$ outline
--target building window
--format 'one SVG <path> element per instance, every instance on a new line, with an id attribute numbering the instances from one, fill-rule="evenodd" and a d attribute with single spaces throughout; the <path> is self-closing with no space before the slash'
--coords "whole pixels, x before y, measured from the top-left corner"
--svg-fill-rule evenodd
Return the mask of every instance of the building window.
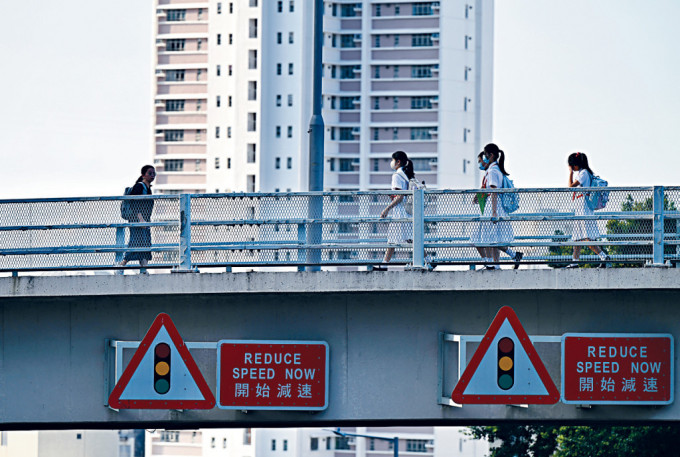
<path id="1" fill-rule="evenodd" d="M 422 96 L 418 97 L 411 97 L 411 110 L 426 109 L 432 109 L 432 97 L 426 96 Z"/>
<path id="2" fill-rule="evenodd" d="M 349 439 L 349 437 L 335 437 L 335 449 L 338 450 L 350 450 Z M 351 159 L 341 159 L 341 163 L 342 161 L 343 160 L 347 160 L 351 162 Z"/>
<path id="3" fill-rule="evenodd" d="M 231 138 L 232 136 L 232 128 L 233 127 L 229 126 L 227 128 L 227 138 Z"/>
<path id="4" fill-rule="evenodd" d="M 466 128 L 464 128 L 463 131 L 463 142 L 467 142 L 468 138 L 468 136 L 470 133 L 471 132 L 470 129 Z"/>
<path id="5" fill-rule="evenodd" d="M 310 438 L 310 449 L 311 451 L 315 451 L 318 450 L 318 438 L 314 437 Z"/>
<path id="6" fill-rule="evenodd" d="M 293 96 L 292 94 L 288 94 L 287 101 L 288 106 L 291 107 L 293 106 Z"/>
<path id="7" fill-rule="evenodd" d="M 282 13 L 283 9 L 283 1 L 279 0 L 277 3 L 277 11 L 278 13 Z"/>
<path id="8" fill-rule="evenodd" d="M 183 171 L 184 160 L 182 159 L 168 159 L 164 161 L 164 171 L 167 172 L 179 172 Z"/>
<path id="9" fill-rule="evenodd" d="M 467 35 L 465 37 L 465 43 L 464 43 L 466 51 L 468 48 L 469 50 L 469 44 L 472 39 L 472 37 Z"/>
<path id="10" fill-rule="evenodd" d="M 221 105 L 221 97 L 222 96 L 218 95 L 216 97 L 216 107 L 220 107 Z"/>
<path id="11" fill-rule="evenodd" d="M 233 2 L 230 2 L 229 5 L 229 14 L 233 14 Z"/>
<path id="12" fill-rule="evenodd" d="M 185 79 L 185 70 L 166 70 L 165 73 L 166 78 L 164 79 L 167 81 L 184 81 Z"/>
<path id="13" fill-rule="evenodd" d="M 329 437 L 327 438 L 325 438 L 326 444 L 326 450 L 331 450 L 331 438 Z"/>
<path id="14" fill-rule="evenodd" d="M 288 66 L 288 75 L 293 75 L 293 71 L 294 65 L 293 63 L 289 63 Z"/>
<path id="15" fill-rule="evenodd" d="M 400 43 L 400 35 L 395 35 L 394 38 L 394 47 L 398 47 Z"/>
<path id="16" fill-rule="evenodd" d="M 288 126 L 287 131 L 287 136 L 288 138 L 292 138 L 293 134 L 293 128 L 292 126 Z"/>
<path id="17" fill-rule="evenodd" d="M 166 100 L 166 111 L 184 111 L 185 107 L 185 100 Z"/>
<path id="18" fill-rule="evenodd" d="M 215 157 L 214 167 L 215 169 L 219 169 L 220 167 L 219 157 Z"/>
<path id="19" fill-rule="evenodd" d="M 281 159 L 278 157 L 276 157 L 275 160 L 275 169 L 280 169 L 280 165 Z"/>
<path id="20" fill-rule="evenodd" d="M 225 438 L 223 438 L 223 449 L 226 449 L 227 447 L 227 439 Z"/>
<path id="21" fill-rule="evenodd" d="M 221 65 L 217 64 L 219 65 L 216 65 L 216 74 L 217 76 L 221 76 Z"/>
<path id="22" fill-rule="evenodd" d="M 340 97 L 339 102 L 340 102 L 339 107 L 340 110 L 356 110 L 357 108 L 357 104 L 360 100 L 360 96 L 355 96 L 353 97 Z"/>
<path id="23" fill-rule="evenodd" d="M 232 107 L 233 100 L 231 95 L 229 96 L 228 97 L 228 107 Z"/>
<path id="24" fill-rule="evenodd" d="M 276 106 L 279 107 L 281 106 L 282 95 L 278 94 L 276 96 Z"/>
<path id="25" fill-rule="evenodd" d="M 400 7 L 401 6 L 397 5 L 395 7 L 395 14 L 396 16 L 400 15 Z"/>
<path id="26" fill-rule="evenodd" d="M 374 77 L 375 79 L 379 79 L 380 77 L 380 66 L 375 66 L 374 69 Z"/>
<path id="27" fill-rule="evenodd" d="M 271 441 L 271 450 L 274 451 L 276 450 L 276 441 L 277 440 L 273 439 Z"/>
<path id="28" fill-rule="evenodd" d="M 294 12 L 294 0 L 289 0 L 289 12 Z"/>
<path id="29" fill-rule="evenodd" d="M 221 34 L 218 33 L 217 36 L 217 43 L 215 44 L 220 45 L 221 45 Z"/>
<path id="30" fill-rule="evenodd" d="M 340 69 L 340 79 L 353 79 L 357 78 L 357 73 L 360 69 L 360 65 L 352 65 L 350 66 L 341 66 Z"/>
<path id="31" fill-rule="evenodd" d="M 395 78 L 395 79 L 399 77 L 399 67 L 398 65 L 394 65 L 393 70 L 393 78 Z"/>
<path id="32" fill-rule="evenodd" d="M 379 110 L 380 108 L 380 101 L 379 97 L 374 97 L 373 101 L 374 103 L 374 110 Z"/>
<path id="33" fill-rule="evenodd" d="M 248 143 L 247 146 L 247 163 L 255 163 L 256 161 L 256 144 L 252 143 Z"/>
<path id="34" fill-rule="evenodd" d="M 357 13 L 357 8 L 358 8 L 360 4 L 343 4 L 339 6 L 341 7 L 340 14 L 341 17 L 356 17 Z"/>
<path id="35" fill-rule="evenodd" d="M 277 63 L 276 66 L 276 73 L 277 75 L 281 75 L 282 73 L 282 65 L 281 63 Z"/>
<path id="36" fill-rule="evenodd" d="M 161 432 L 160 441 L 163 442 L 179 442 L 179 431 L 163 431 Z"/>
<path id="37" fill-rule="evenodd" d="M 231 169 L 231 158 L 227 158 L 227 169 Z"/>
<path id="38" fill-rule="evenodd" d="M 247 130 L 251 132 L 257 131 L 256 130 L 256 113 L 248 113 L 247 118 Z"/>
<path id="39" fill-rule="evenodd" d="M 197 69 L 196 74 L 196 80 L 199 81 L 201 80 L 202 72 L 202 70 L 201 69 Z"/>
<path id="40" fill-rule="evenodd" d="M 221 2 L 217 2 L 217 14 L 221 14 L 222 12 L 222 4 Z"/>
<path id="41" fill-rule="evenodd" d="M 288 42 L 289 44 L 293 44 L 294 42 L 294 32 L 289 32 L 288 38 Z"/>
<path id="42" fill-rule="evenodd" d="M 472 70 L 470 67 L 466 66 L 465 68 L 464 75 L 464 80 L 467 81 L 468 81 L 469 76 L 469 72 L 470 74 Z"/>
<path id="43" fill-rule="evenodd" d="M 184 130 L 165 130 L 164 135 L 164 141 L 169 142 L 180 142 L 184 140 Z"/>
<path id="44" fill-rule="evenodd" d="M 413 65 L 411 68 L 411 78 L 432 78 L 432 65 Z"/>
<path id="45" fill-rule="evenodd" d="M 185 48 L 185 44 L 186 40 L 184 39 L 168 39 L 170 40 L 166 40 L 166 51 L 183 51 Z"/>
<path id="46" fill-rule="evenodd" d="M 249 69 L 257 69 L 257 50 L 249 50 L 248 54 L 249 56 Z"/>
<path id="47" fill-rule="evenodd" d="M 249 81 L 248 84 L 248 100 L 257 100 L 257 81 Z"/>
<path id="48" fill-rule="evenodd" d="M 288 441 L 284 439 L 283 442 L 283 451 L 287 451 L 288 449 Z M 291 160 L 290 158 L 289 160 Z M 292 5 L 292 2 L 291 3 Z"/>
<path id="49" fill-rule="evenodd" d="M 281 136 L 281 126 L 276 126 L 275 130 L 275 134 L 276 138 L 280 138 Z"/>
<path id="50" fill-rule="evenodd" d="M 433 10 L 432 6 L 433 6 L 431 2 L 427 3 L 412 3 L 412 15 L 415 16 L 433 15 Z"/>
<path id="51" fill-rule="evenodd" d="M 422 440 L 414 439 L 412 440 L 407 440 L 406 447 L 407 452 L 427 452 L 426 446 L 427 442 L 427 440 Z"/>
<path id="52" fill-rule="evenodd" d="M 395 96 L 394 98 L 393 96 L 393 109 L 398 109 L 399 107 L 399 98 Z"/>
<path id="53" fill-rule="evenodd" d="M 376 17 L 380 17 L 381 15 L 381 5 L 379 4 L 375 6 L 375 15 Z"/>
<path id="54" fill-rule="evenodd" d="M 251 428 L 245 428 L 243 432 L 243 444 L 245 445 L 249 445 L 251 444 L 252 430 Z"/>
<path id="55" fill-rule="evenodd" d="M 252 18 L 254 19 L 249 19 L 249 38 L 257 38 L 258 34 L 258 22 L 256 18 Z"/>
<path id="56" fill-rule="evenodd" d="M 289 157 L 287 159 L 287 169 L 292 169 L 292 159 L 293 158 Z M 286 450 L 285 448 L 284 450 Z"/>
<path id="57" fill-rule="evenodd" d="M 255 182 L 256 178 L 255 175 L 247 175 L 247 192 L 255 192 Z M 251 442 L 247 443 L 250 444 L 250 443 Z M 251 429 L 246 429 L 249 430 Z"/>
<path id="58" fill-rule="evenodd" d="M 230 33 L 228 36 L 228 44 L 231 45 L 233 44 L 233 34 Z"/>
<path id="59" fill-rule="evenodd" d="M 468 107 L 471 102 L 471 99 L 467 98 L 469 97 L 464 97 L 464 111 L 468 111 Z"/>
<path id="60" fill-rule="evenodd" d="M 432 34 L 413 34 L 412 36 L 411 43 L 412 47 L 431 47 L 433 44 L 432 38 Z"/>
<path id="61" fill-rule="evenodd" d="M 339 141 L 354 141 L 355 139 L 354 135 L 353 134 L 353 128 L 351 127 L 340 127 L 339 130 Z"/>
<path id="62" fill-rule="evenodd" d="M 399 132 L 399 128 L 398 127 L 394 127 L 393 130 L 393 140 L 398 140 L 399 136 L 398 137 Z"/>
<path id="63" fill-rule="evenodd" d="M 374 39 L 374 47 L 377 48 L 381 47 L 381 37 L 380 35 L 376 35 Z"/>
<path id="64" fill-rule="evenodd" d="M 200 51 L 202 47 L 202 39 L 198 38 L 200 39 L 197 39 L 197 50 L 199 50 Z"/>
<path id="65" fill-rule="evenodd" d="M 374 128 L 373 131 L 373 140 L 375 141 L 379 141 L 379 130 L 378 128 Z"/>
<path id="66" fill-rule="evenodd" d="M 277 44 L 282 44 L 282 34 L 281 32 L 277 32 Z"/>
<path id="67" fill-rule="evenodd" d="M 431 140 L 431 131 L 436 129 L 436 127 L 413 127 L 410 129 L 411 135 L 411 140 Z"/>
<path id="68" fill-rule="evenodd" d="M 374 451 L 375 449 L 375 440 L 374 438 L 370 438 L 369 443 L 369 450 Z M 374 160 L 375 163 L 379 162 L 376 160 Z M 373 171 L 378 171 L 377 169 Z M 374 226 L 375 228 L 375 223 Z"/>
<path id="69" fill-rule="evenodd" d="M 233 74 L 233 65 L 228 65 L 228 76 L 232 76 Z"/>
<path id="70" fill-rule="evenodd" d="M 179 21 L 185 21 L 186 19 L 186 10 L 184 9 L 174 9 L 172 10 L 167 10 L 166 21 L 172 22 Z"/>
<path id="71" fill-rule="evenodd" d="M 217 126 L 215 128 L 215 138 L 220 138 L 220 128 L 221 127 Z"/>
<path id="72" fill-rule="evenodd" d="M 249 6 L 252 7 L 257 7 L 258 5 L 258 1 L 256 0 L 250 0 L 249 2 Z"/>

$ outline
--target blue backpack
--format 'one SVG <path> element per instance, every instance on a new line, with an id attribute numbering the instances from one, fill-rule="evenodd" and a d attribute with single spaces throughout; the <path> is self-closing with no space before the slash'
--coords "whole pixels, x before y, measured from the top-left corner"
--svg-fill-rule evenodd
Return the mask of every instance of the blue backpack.
<path id="1" fill-rule="evenodd" d="M 132 207 L 132 200 L 121 200 L 120 211 L 121 217 L 125 220 L 130 221 L 134 220 L 134 217 Z M 129 195 L 133 187 L 126 187 L 124 195 Z"/>
<path id="2" fill-rule="evenodd" d="M 585 194 L 585 198 L 587 206 L 592 210 L 597 210 L 605 208 L 608 202 L 609 198 L 610 191 L 606 190 L 591 192 Z M 601 187 L 605 188 L 609 185 L 607 181 L 597 176 L 591 174 L 591 183 L 590 187 Z"/>
<path id="3" fill-rule="evenodd" d="M 501 204 L 506 213 L 510 214 L 516 211 L 519 207 L 520 200 L 518 193 L 502 193 L 501 196 Z M 503 179 L 502 188 L 511 189 L 515 188 L 512 180 L 511 180 L 506 176 L 504 174 Z"/>

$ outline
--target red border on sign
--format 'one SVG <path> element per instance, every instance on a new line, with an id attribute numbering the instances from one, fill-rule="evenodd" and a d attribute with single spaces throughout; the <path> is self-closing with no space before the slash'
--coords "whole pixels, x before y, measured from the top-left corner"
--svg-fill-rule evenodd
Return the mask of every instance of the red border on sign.
<path id="1" fill-rule="evenodd" d="M 155 319 L 110 395 L 108 402 L 111 407 L 117 409 L 212 409 L 215 405 L 215 399 L 211 391 L 168 314 L 160 313 Z M 151 400 L 147 399 L 129 400 L 120 400 L 121 395 L 162 327 L 165 327 L 174 345 L 203 396 L 204 400 Z"/>
<path id="2" fill-rule="evenodd" d="M 556 404 L 560 398 L 559 392 L 547 371 L 513 309 L 508 306 L 504 306 L 499 311 L 492 322 L 470 362 L 466 367 L 463 374 L 452 392 L 452 400 L 459 404 Z M 547 391 L 548 395 L 515 395 L 483 394 L 465 395 L 464 392 L 501 327 L 506 318 L 521 342 L 523 348 Z"/>

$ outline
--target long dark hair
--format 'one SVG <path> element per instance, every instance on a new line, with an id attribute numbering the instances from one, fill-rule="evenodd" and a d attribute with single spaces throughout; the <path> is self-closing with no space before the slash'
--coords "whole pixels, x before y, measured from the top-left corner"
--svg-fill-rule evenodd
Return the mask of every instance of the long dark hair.
<path id="1" fill-rule="evenodd" d="M 589 166 L 588 161 L 586 154 L 581 152 L 577 152 L 569 155 L 568 160 L 568 166 L 577 166 L 581 169 L 585 169 L 589 171 L 591 175 L 595 175 Z"/>
<path id="2" fill-rule="evenodd" d="M 149 169 L 155 168 L 154 166 L 150 165 L 146 165 L 141 168 L 141 175 L 137 179 L 135 183 L 137 183 L 142 182 L 143 178 L 143 177 Z M 149 187 L 151 187 L 150 184 Z"/>
<path id="3" fill-rule="evenodd" d="M 409 180 L 415 177 L 414 168 L 413 162 L 409 159 L 406 153 L 402 151 L 397 151 L 392 154 L 392 158 L 398 161 L 402 164 L 402 168 L 404 172 Z"/>
<path id="4" fill-rule="evenodd" d="M 506 172 L 504 164 L 505 160 L 505 155 L 504 151 L 500 150 L 498 146 L 493 143 L 488 143 L 484 148 L 484 152 L 488 159 L 492 162 L 497 161 L 500 170 L 505 176 L 509 176 L 509 172 Z"/>

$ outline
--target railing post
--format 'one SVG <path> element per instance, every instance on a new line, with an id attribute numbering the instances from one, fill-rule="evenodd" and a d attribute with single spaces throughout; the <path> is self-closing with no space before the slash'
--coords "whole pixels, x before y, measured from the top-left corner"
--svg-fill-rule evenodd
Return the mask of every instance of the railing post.
<path id="1" fill-rule="evenodd" d="M 654 214 L 653 225 L 653 266 L 664 266 L 665 262 L 664 255 L 664 186 L 655 186 L 653 192 L 653 210 Z"/>
<path id="2" fill-rule="evenodd" d="M 173 269 L 173 272 L 181 273 L 186 272 L 197 272 L 197 269 L 192 269 L 191 258 L 191 201 L 190 194 L 181 194 L 179 203 L 180 215 L 180 231 L 179 254 L 179 261 L 176 269 Z"/>
<path id="3" fill-rule="evenodd" d="M 304 271 L 305 267 L 302 264 L 306 263 L 306 249 L 297 249 L 297 259 L 299 264 L 297 268 L 299 272 L 300 271 Z M 305 244 L 306 242 L 306 225 L 303 223 L 297 225 L 297 237 L 298 243 Z"/>
<path id="4" fill-rule="evenodd" d="M 120 247 L 125 245 L 125 235 L 126 227 L 117 227 L 115 236 L 116 240 L 116 247 Z M 119 263 L 123 260 L 125 252 L 115 252 L 115 264 Z M 116 270 L 116 274 L 120 275 L 124 275 L 124 270 L 120 269 Z"/>
<path id="5" fill-rule="evenodd" d="M 413 189 L 413 243 L 412 262 L 411 269 L 418 270 L 422 270 L 427 269 L 424 252 L 424 236 L 425 232 L 424 221 L 424 189 Z"/>

